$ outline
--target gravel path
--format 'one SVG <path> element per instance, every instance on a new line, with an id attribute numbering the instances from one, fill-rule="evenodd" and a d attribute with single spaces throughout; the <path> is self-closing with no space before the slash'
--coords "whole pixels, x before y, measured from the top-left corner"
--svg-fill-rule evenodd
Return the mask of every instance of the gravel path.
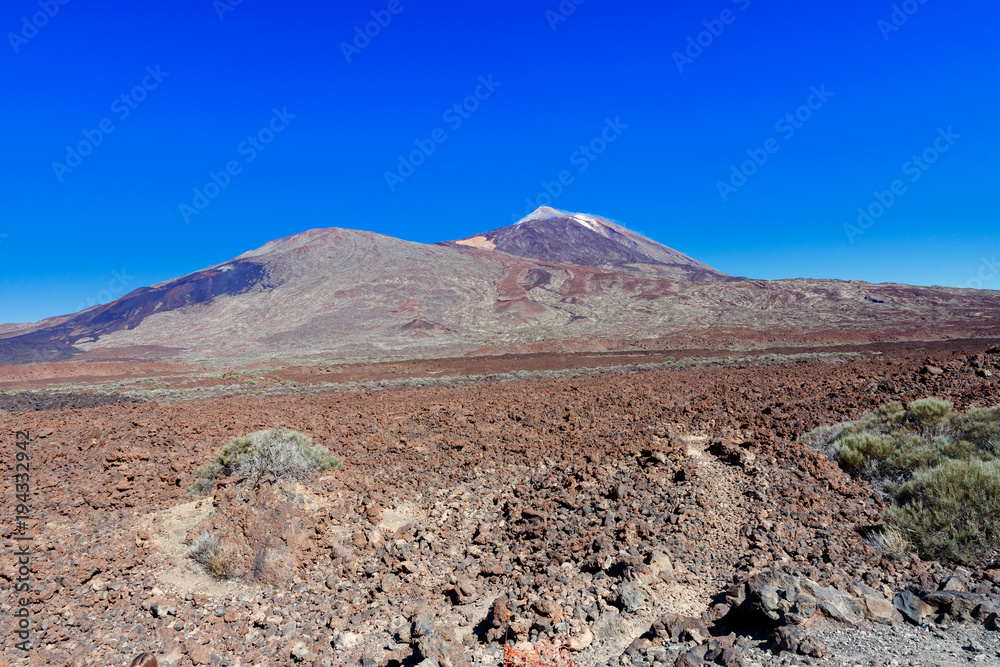
<path id="1" fill-rule="evenodd" d="M 939 628 L 920 628 L 910 625 L 883 626 L 868 624 L 856 629 L 828 628 L 810 632 L 826 644 L 829 653 L 821 660 L 785 654 L 775 657 L 752 643 L 745 652 L 750 661 L 761 665 L 816 664 L 851 667 L 858 665 L 883 667 L 934 666 L 948 667 L 971 664 L 992 665 L 1000 664 L 1000 633 L 986 631 L 982 626 L 972 624 L 952 626 L 945 631 Z"/>

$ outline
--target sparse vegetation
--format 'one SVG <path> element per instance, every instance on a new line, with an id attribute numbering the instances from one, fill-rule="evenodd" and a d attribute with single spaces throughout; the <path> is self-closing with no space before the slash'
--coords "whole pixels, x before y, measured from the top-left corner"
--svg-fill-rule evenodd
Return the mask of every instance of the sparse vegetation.
<path id="1" fill-rule="evenodd" d="M 912 550 L 912 546 L 902 531 L 892 524 L 887 526 L 877 526 L 863 534 L 864 541 L 874 548 L 895 558 L 900 559 L 905 558 Z"/>
<path id="2" fill-rule="evenodd" d="M 197 562 L 205 566 L 209 573 L 218 578 L 231 578 L 234 574 L 234 560 L 229 552 L 223 548 L 217 536 L 208 532 L 202 532 L 193 542 L 189 552 L 190 557 Z"/>
<path id="3" fill-rule="evenodd" d="M 967 562 L 983 556 L 1000 544 L 1000 406 L 970 409 L 965 415 L 954 412 L 952 403 L 933 398 L 925 398 L 909 403 L 905 408 L 899 403 L 891 403 L 852 422 L 818 428 L 802 437 L 802 441 L 826 452 L 852 475 L 868 479 L 891 501 L 888 517 L 892 524 L 885 531 L 865 539 L 887 552 L 900 556 L 908 544 L 922 555 Z"/>
<path id="4" fill-rule="evenodd" d="M 192 493 L 203 494 L 211 492 L 220 476 L 243 476 L 255 486 L 264 478 L 272 476 L 277 481 L 290 480 L 302 480 L 330 469 L 340 469 L 344 462 L 320 445 L 313 445 L 311 439 L 300 433 L 289 429 L 269 429 L 242 436 L 231 441 L 208 463 L 196 471 L 197 479 L 192 488 Z"/>

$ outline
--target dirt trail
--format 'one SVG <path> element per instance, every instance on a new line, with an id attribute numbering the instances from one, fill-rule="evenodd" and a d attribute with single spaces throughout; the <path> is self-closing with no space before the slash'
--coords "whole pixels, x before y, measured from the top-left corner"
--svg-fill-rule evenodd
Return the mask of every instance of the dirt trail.
<path id="1" fill-rule="evenodd" d="M 578 656 L 576 665 L 600 665 L 620 655 L 637 638 L 644 634 L 657 619 L 668 612 L 698 618 L 708 610 L 713 596 L 718 592 L 717 580 L 729 576 L 734 563 L 717 549 L 710 549 L 705 553 L 710 563 L 709 573 L 694 574 L 677 555 L 671 554 L 676 578 L 673 582 L 652 586 L 649 610 L 628 620 L 616 615 L 602 619 L 595 626 L 595 633 L 602 641 Z M 751 490 L 751 480 L 740 468 L 724 463 L 707 450 L 716 437 L 701 432 L 679 436 L 687 448 L 687 454 L 695 469 L 697 503 L 706 505 L 700 520 L 705 530 L 702 540 L 705 545 L 732 544 L 734 535 L 751 521 L 752 515 L 748 495 Z"/>

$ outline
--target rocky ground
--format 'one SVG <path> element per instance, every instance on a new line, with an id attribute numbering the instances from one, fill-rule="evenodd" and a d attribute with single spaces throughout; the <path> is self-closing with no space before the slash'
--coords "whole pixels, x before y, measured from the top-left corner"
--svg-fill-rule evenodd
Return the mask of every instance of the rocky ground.
<path id="1" fill-rule="evenodd" d="M 568 642 L 574 665 L 706 664 L 988 664 L 1000 660 L 996 612 L 1000 589 L 998 561 L 987 560 L 957 571 L 954 564 L 891 559 L 862 538 L 880 523 L 883 501 L 870 487 L 846 477 L 833 462 L 795 440 L 817 425 L 846 420 L 887 401 L 938 395 L 962 408 L 1000 403 L 1000 356 L 984 341 L 885 346 L 856 354 L 762 359 L 517 378 L 367 391 L 315 392 L 104 405 L 105 398 L 11 399 L 0 405 L 0 426 L 10 469 L 0 484 L 4 516 L 14 516 L 14 432 L 31 432 L 33 636 L 32 665 L 126 664 L 132 655 L 149 649 L 166 665 L 500 665 L 504 642 L 526 649 L 552 638 Z M 233 436 L 276 426 L 298 429 L 345 458 L 345 466 L 305 485 L 245 491 L 238 480 L 225 480 L 212 498 L 187 495 L 196 469 Z M 243 549 L 234 578 L 216 579 L 186 555 L 190 540 L 209 526 Z M 1 665 L 18 657 L 14 633 L 15 527 L 6 521 L 0 567 Z"/>

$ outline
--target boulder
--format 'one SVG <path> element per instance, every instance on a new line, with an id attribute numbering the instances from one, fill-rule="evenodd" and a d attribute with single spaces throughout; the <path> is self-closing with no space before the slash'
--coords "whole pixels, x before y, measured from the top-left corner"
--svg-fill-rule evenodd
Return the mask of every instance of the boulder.
<path id="1" fill-rule="evenodd" d="M 652 646 L 652 642 L 648 639 L 643 637 L 638 637 L 625 649 L 624 654 L 629 656 L 640 655 L 644 655 L 648 649 Z"/>
<path id="2" fill-rule="evenodd" d="M 773 639 L 776 649 L 780 652 L 787 651 L 793 653 L 819 658 L 824 657 L 828 651 L 825 644 L 816 638 L 806 634 L 799 628 L 792 626 L 783 626 L 775 630 Z"/>
<path id="3" fill-rule="evenodd" d="M 840 622 L 855 625 L 866 619 L 887 624 L 896 621 L 899 617 L 892 605 L 883 595 L 858 581 L 848 586 L 849 592 L 822 586 L 812 580 L 774 571 L 765 571 L 751 577 L 739 588 L 730 591 L 728 601 L 733 607 L 732 619 L 756 627 L 762 626 L 775 628 L 787 625 L 803 625 L 820 616 Z"/>
<path id="4" fill-rule="evenodd" d="M 940 591 L 969 592 L 968 581 L 963 577 L 954 575 L 945 579 L 941 584 L 939 588 Z"/>
<path id="5" fill-rule="evenodd" d="M 865 606 L 864 611 L 864 616 L 870 620 L 885 624 L 891 624 L 901 621 L 902 617 L 900 613 L 891 602 L 881 595 L 877 593 L 873 595 L 866 595 L 863 600 Z"/>
<path id="6" fill-rule="evenodd" d="M 464 648 L 456 640 L 453 629 L 438 627 L 430 614 L 422 614 L 415 618 L 412 625 L 411 634 L 415 641 L 416 649 L 424 660 L 432 660 L 441 667 L 464 667 L 469 664 Z"/>
<path id="7" fill-rule="evenodd" d="M 700 645 L 691 649 L 677 658 L 673 667 L 701 667 L 706 664 L 707 645 Z"/>
<path id="8" fill-rule="evenodd" d="M 705 623 L 700 619 L 668 612 L 655 621 L 648 632 L 644 636 L 657 642 L 671 642 L 676 643 L 690 641 L 700 643 L 706 640 L 710 635 L 709 631 Z"/>
<path id="9" fill-rule="evenodd" d="M 826 588 L 808 579 L 803 579 L 801 585 L 807 596 L 816 600 L 818 608 L 827 616 L 832 619 L 854 625 L 861 622 L 864 618 L 864 611 L 866 607 L 861 598 L 853 597 L 832 588 Z"/>
<path id="10" fill-rule="evenodd" d="M 923 621 L 923 618 L 933 612 L 934 608 L 927 604 L 914 592 L 908 590 L 900 593 L 895 596 L 893 603 L 896 608 L 906 620 L 916 625 L 920 625 Z"/>
<path id="11" fill-rule="evenodd" d="M 208 647 L 200 644 L 190 644 L 187 649 L 188 657 L 191 661 L 193 665 L 207 665 L 211 663 L 211 653 Z"/>
<path id="12" fill-rule="evenodd" d="M 630 581 L 622 585 L 619 590 L 617 599 L 620 607 L 629 613 L 635 613 L 645 602 L 645 595 L 641 587 L 635 582 Z"/>
<path id="13" fill-rule="evenodd" d="M 447 592 L 455 604 L 462 605 L 474 602 L 479 596 L 479 590 L 473 580 L 466 576 L 459 576 L 456 582 Z"/>
<path id="14" fill-rule="evenodd" d="M 511 615 L 510 602 L 506 596 L 499 596 L 493 602 L 490 613 L 487 619 L 492 626 L 487 630 L 486 639 L 491 642 L 501 641 L 506 635 L 507 629 L 510 624 Z"/>
<path id="15" fill-rule="evenodd" d="M 562 617 L 562 610 L 556 602 L 549 600 L 537 600 L 532 605 L 535 612 L 540 616 L 554 620 Z"/>
<path id="16" fill-rule="evenodd" d="M 668 581 L 673 578 L 674 574 L 673 566 L 670 558 L 665 552 L 657 550 L 652 553 L 648 560 L 649 578 L 660 578 Z"/>
<path id="17" fill-rule="evenodd" d="M 924 603 L 931 606 L 939 613 L 957 622 L 983 621 L 990 613 L 1000 610 L 1000 600 L 979 594 L 949 590 L 940 590 L 932 592 L 920 592 L 920 597 Z"/>
<path id="18" fill-rule="evenodd" d="M 723 650 L 723 651 L 719 658 L 717 658 L 716 663 L 720 664 L 724 667 L 744 667 L 745 663 L 742 655 L 740 651 L 734 647 Z"/>
<path id="19" fill-rule="evenodd" d="M 570 643 L 570 650 L 577 652 L 582 651 L 589 647 L 594 642 L 594 636 L 588 625 L 584 625 L 579 632 L 571 636 Z"/>
<path id="20" fill-rule="evenodd" d="M 718 638 L 704 644 L 699 644 L 678 657 L 674 663 L 675 667 L 701 667 L 707 665 L 721 665 L 725 667 L 744 667 L 745 663 L 742 654 L 734 645 L 731 638 Z"/>

